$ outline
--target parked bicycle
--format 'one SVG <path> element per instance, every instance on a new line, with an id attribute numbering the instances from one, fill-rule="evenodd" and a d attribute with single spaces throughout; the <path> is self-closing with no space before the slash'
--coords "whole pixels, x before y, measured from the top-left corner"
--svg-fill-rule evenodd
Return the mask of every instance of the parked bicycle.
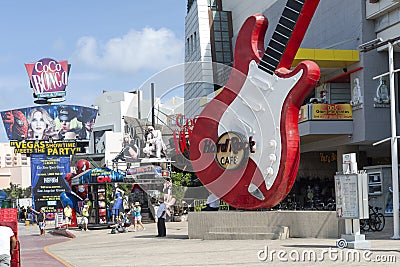
<path id="1" fill-rule="evenodd" d="M 383 214 L 384 213 L 378 212 L 383 208 L 378 207 L 374 207 L 370 205 L 369 206 L 369 218 L 367 219 L 361 219 L 360 222 L 360 229 L 364 231 L 370 231 L 368 230 L 375 231 L 381 231 L 384 229 L 385 223 L 385 218 Z"/>

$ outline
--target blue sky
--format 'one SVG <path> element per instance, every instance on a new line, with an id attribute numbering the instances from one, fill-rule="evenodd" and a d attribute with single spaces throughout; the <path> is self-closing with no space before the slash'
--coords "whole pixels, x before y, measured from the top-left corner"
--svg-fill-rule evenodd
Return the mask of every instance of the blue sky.
<path id="1" fill-rule="evenodd" d="M 141 1 L 129 0 L 107 1 L 95 0 L 74 1 L 52 1 L 48 0 L 32 1 L 0 1 L 0 31 L 2 38 L 0 45 L 0 111 L 23 107 L 34 106 L 29 80 L 24 64 L 35 62 L 42 58 L 50 57 L 58 61 L 67 60 L 71 67 L 65 104 L 89 106 L 93 104 L 95 99 L 103 90 L 112 91 L 132 91 L 140 88 L 146 91 L 148 79 L 169 68 L 184 61 L 184 24 L 186 12 L 186 1 L 178 0 L 151 0 Z M 155 81 L 156 96 L 162 95 L 158 85 L 162 83 L 162 78 Z M 0 133 L 0 142 L 6 141 L 4 128 L 1 122 Z"/>

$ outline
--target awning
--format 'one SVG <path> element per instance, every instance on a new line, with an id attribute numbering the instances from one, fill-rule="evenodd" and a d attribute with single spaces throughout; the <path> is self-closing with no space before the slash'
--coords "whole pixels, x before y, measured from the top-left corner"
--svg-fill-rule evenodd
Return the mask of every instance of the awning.
<path id="1" fill-rule="evenodd" d="M 112 183 L 119 182 L 123 182 L 124 178 L 124 175 L 111 169 L 107 168 L 95 168 L 84 172 L 72 178 L 71 183 L 72 185 L 93 184 Z"/>
<path id="2" fill-rule="evenodd" d="M 353 64 L 359 61 L 359 50 L 345 50 L 323 49 L 318 49 L 300 48 L 297 53 L 294 60 L 292 66 L 297 66 L 300 61 L 306 60 L 310 60 L 316 62 L 320 68 L 343 68 Z"/>

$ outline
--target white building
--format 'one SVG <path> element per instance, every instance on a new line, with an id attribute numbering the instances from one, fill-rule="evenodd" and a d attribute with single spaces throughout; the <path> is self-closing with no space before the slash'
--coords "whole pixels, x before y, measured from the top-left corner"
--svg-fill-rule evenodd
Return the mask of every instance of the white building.
<path id="1" fill-rule="evenodd" d="M 0 189 L 9 188 L 11 182 L 18 185 L 22 188 L 25 188 L 31 186 L 31 179 L 30 160 L 26 155 L 22 154 L 14 154 L 14 148 L 10 147 L 9 143 L 0 143 Z"/>

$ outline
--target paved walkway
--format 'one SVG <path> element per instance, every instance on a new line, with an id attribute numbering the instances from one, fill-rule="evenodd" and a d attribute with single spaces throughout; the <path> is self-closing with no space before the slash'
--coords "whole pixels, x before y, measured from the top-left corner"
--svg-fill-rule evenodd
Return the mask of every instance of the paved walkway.
<path id="1" fill-rule="evenodd" d="M 22 267 L 31 266 L 74 266 L 78 267 L 101 266 L 267 266 L 288 266 L 288 264 L 299 266 L 318 266 L 322 263 L 326 266 L 343 266 L 343 264 L 351 266 L 397 266 L 400 261 L 400 240 L 390 240 L 392 232 L 368 233 L 366 238 L 371 241 L 371 248 L 367 251 L 361 250 L 337 249 L 335 239 L 307 239 L 293 238 L 285 240 L 194 240 L 188 239 L 187 222 L 169 222 L 167 226 L 167 238 L 156 238 L 156 224 L 146 224 L 146 231 L 111 234 L 109 229 L 85 231 L 70 230 L 77 236 L 73 240 L 65 237 L 48 235 L 44 238 L 37 235 L 37 227 L 29 226 L 20 226 L 20 236 L 22 247 Z M 43 262 L 44 258 L 33 257 L 31 253 L 34 249 L 23 248 L 27 244 L 34 246 L 26 240 L 35 239 L 44 244 L 47 251 L 59 259 L 51 263 Z M 48 239 L 52 241 L 48 244 L 43 241 Z M 387 261 L 384 263 L 377 263 L 377 261 Z M 29 231 L 34 231 L 30 236 Z"/>

